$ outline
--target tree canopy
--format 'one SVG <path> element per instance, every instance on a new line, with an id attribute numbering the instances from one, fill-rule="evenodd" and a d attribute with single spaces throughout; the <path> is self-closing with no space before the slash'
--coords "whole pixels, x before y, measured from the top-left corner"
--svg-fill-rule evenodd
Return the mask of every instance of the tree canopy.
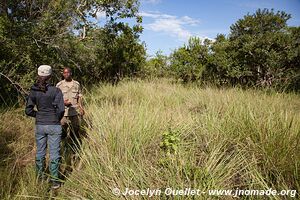
<path id="1" fill-rule="evenodd" d="M 217 36 L 215 40 L 210 42 L 204 41 L 194 38 L 189 41 L 187 45 L 181 47 L 174 51 L 170 59 L 177 78 L 181 78 L 184 82 L 193 81 L 207 82 L 221 85 L 225 85 L 223 84 L 262 87 L 269 87 L 286 90 L 300 90 L 300 33 L 300 27 L 288 27 L 287 22 L 292 16 L 282 11 L 274 12 L 274 10 L 263 9 L 259 9 L 253 14 L 246 14 L 244 18 L 239 20 L 230 27 L 230 33 L 227 37 L 221 34 Z"/>
<path id="2" fill-rule="evenodd" d="M 117 81 L 124 76 L 135 75 L 145 60 L 145 49 L 144 44 L 140 42 L 139 36 L 142 31 L 141 23 L 142 19 L 138 14 L 139 2 L 136 0 L 124 0 L 120 1 L 112 0 L 30 0 L 26 1 L 20 0 L 3 0 L 0 6 L 0 43 L 1 47 L 0 51 L 1 91 L 1 99 L 7 99 L 13 93 L 21 87 L 27 89 L 35 80 L 37 67 L 42 64 L 47 64 L 52 66 L 54 70 L 54 82 L 60 79 L 60 72 L 63 67 L 71 67 L 76 79 L 85 83 L 89 84 L 100 80 Z M 133 24 L 125 23 L 124 19 L 132 19 Z"/>
<path id="3" fill-rule="evenodd" d="M 138 0 L 30 0 L 26 1 L 20 0 L 3 0 L 0 5 L 0 97 L 3 102 L 8 99 L 16 99 L 18 93 L 24 93 L 35 80 L 37 67 L 42 64 L 50 64 L 54 70 L 54 83 L 61 78 L 60 70 L 64 67 L 72 67 L 75 78 L 85 84 L 91 84 L 101 81 L 109 81 L 115 83 L 124 77 L 131 76 L 137 76 L 142 78 L 153 77 L 171 76 L 185 83 L 192 82 L 215 84 L 219 86 L 226 85 L 239 85 L 249 87 L 268 87 L 283 90 L 291 90 L 300 91 L 300 27 L 291 27 L 286 24 L 292 16 L 282 11 L 277 11 L 265 9 L 258 9 L 255 13 L 246 15 L 231 26 L 229 35 L 220 34 L 213 40 L 191 37 L 187 43 L 173 51 L 170 56 L 166 56 L 160 51 L 153 57 L 146 60 L 145 44 L 140 41 L 139 37 L 143 30 L 142 24 L 142 17 L 138 15 L 139 4 Z"/>

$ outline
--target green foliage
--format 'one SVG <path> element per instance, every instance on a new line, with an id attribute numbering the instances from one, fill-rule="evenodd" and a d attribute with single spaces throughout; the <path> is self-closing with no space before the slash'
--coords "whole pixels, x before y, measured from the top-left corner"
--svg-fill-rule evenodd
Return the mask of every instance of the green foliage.
<path id="1" fill-rule="evenodd" d="M 191 38 L 188 44 L 174 51 L 171 57 L 171 64 L 175 77 L 187 82 L 196 81 L 203 83 L 207 82 L 219 85 L 234 85 L 275 88 L 281 90 L 300 90 L 300 66 L 299 62 L 300 58 L 300 27 L 287 27 L 287 21 L 292 17 L 284 12 L 276 12 L 266 9 L 262 10 L 258 9 L 254 14 L 245 16 L 230 27 L 231 31 L 228 37 L 224 35 L 218 35 L 214 41 L 201 42 L 198 38 Z"/>
<path id="2" fill-rule="evenodd" d="M 142 31 L 141 24 L 142 20 L 138 13 L 139 4 L 137 0 L 116 1 L 112 0 L 99 1 L 97 0 L 90 1 L 80 0 L 58 0 L 35 1 L 36 0 L 23 1 L 19 0 L 15 1 L 5 0 L 0 9 L 0 45 L 1 43 L 0 56 L 1 86 L 1 91 L 0 96 L 4 99 L 15 98 L 10 94 L 17 94 L 18 88 L 14 87 L 16 84 L 27 90 L 31 84 L 35 81 L 37 67 L 42 64 L 48 64 L 52 66 L 54 70 L 54 77 L 53 81 L 56 82 L 61 78 L 60 72 L 63 67 L 67 66 L 73 68 L 75 78 L 83 83 L 87 84 L 102 80 L 115 81 L 119 81 L 122 77 L 134 75 L 139 71 L 145 60 L 145 50 L 144 46 L 139 39 L 139 35 Z M 123 21 L 127 18 L 135 19 L 135 23 L 132 27 Z M 105 18 L 96 18 L 99 12 L 105 13 Z"/>
<path id="3" fill-rule="evenodd" d="M 202 44 L 202 41 L 198 38 L 193 38 L 193 37 L 189 39 L 188 44 L 174 51 L 171 56 L 171 68 L 174 73 L 174 74 L 177 79 L 181 79 L 184 83 L 198 80 L 202 78 L 202 74 L 205 68 L 205 66 L 208 60 L 208 56 L 210 40 L 205 40 Z"/>
<path id="4" fill-rule="evenodd" d="M 162 136 L 162 140 L 160 144 L 160 147 L 167 156 L 174 154 L 176 154 L 178 150 L 178 146 L 180 141 L 179 137 L 179 133 L 178 131 L 174 131 L 170 129 L 168 131 L 164 132 Z"/>
<path id="5" fill-rule="evenodd" d="M 291 33 L 287 26 L 287 21 L 291 16 L 283 12 L 279 12 L 275 13 L 266 9 L 262 10 L 258 9 L 254 15 L 246 15 L 243 19 L 239 20 L 233 25 L 231 27 L 231 32 L 229 37 L 230 45 L 228 50 L 231 57 L 234 61 L 229 69 L 228 74 L 231 80 L 243 84 L 265 86 L 282 87 L 293 87 L 290 82 L 294 77 L 295 73 L 299 72 L 299 64 L 298 66 L 290 62 L 291 57 L 287 55 L 292 54 L 297 57 L 294 53 L 295 49 L 295 40 L 297 36 Z"/>
<path id="6" fill-rule="evenodd" d="M 169 127 L 167 131 L 163 132 L 161 141 L 159 147 L 160 145 L 160 157 L 158 161 L 159 165 L 163 168 L 167 168 L 166 169 L 175 167 L 173 166 L 179 164 L 180 164 L 181 158 L 179 158 L 183 155 L 180 155 L 179 150 L 181 140 L 180 139 L 180 130 L 175 130 Z"/>
<path id="7" fill-rule="evenodd" d="M 210 48 L 210 52 L 211 52 L 208 56 L 208 61 L 204 72 L 203 73 L 203 80 L 206 82 L 212 83 L 216 85 L 221 85 L 228 84 L 228 77 L 227 73 L 232 63 L 232 60 L 228 52 L 228 48 L 230 45 L 229 40 L 223 34 L 219 34 L 211 45 Z"/>
<path id="8" fill-rule="evenodd" d="M 145 78 L 162 77 L 166 77 L 170 75 L 170 71 L 168 61 L 168 57 L 162 54 L 162 51 L 157 51 L 155 56 L 146 61 L 145 65 L 142 68 L 139 74 L 140 77 Z"/>
<path id="9" fill-rule="evenodd" d="M 287 22 L 291 17 L 292 16 L 282 11 L 278 11 L 277 13 L 274 13 L 274 10 L 262 9 L 264 10 L 258 9 L 253 15 L 248 14 L 242 19 L 240 19 L 234 24 L 230 27 L 231 31 L 230 36 L 231 39 L 235 39 L 247 35 L 259 35 L 264 34 L 268 32 L 272 32 L 275 33 L 279 31 L 283 31 L 287 26 Z"/>

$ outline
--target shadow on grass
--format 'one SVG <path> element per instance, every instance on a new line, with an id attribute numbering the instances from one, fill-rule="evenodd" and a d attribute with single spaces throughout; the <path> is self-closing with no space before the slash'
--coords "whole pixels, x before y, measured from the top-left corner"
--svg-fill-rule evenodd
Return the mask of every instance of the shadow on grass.
<path id="1" fill-rule="evenodd" d="M 14 189 L 13 185 L 16 185 L 17 180 L 14 171 L 15 165 L 16 157 L 14 154 L 13 147 L 11 147 L 11 143 L 13 143 L 16 139 L 17 141 L 17 132 L 13 133 L 9 131 L 5 130 L 0 130 L 0 139 L 1 137 L 0 144 L 0 197 L 3 197 L 8 195 L 13 192 L 15 188 Z"/>

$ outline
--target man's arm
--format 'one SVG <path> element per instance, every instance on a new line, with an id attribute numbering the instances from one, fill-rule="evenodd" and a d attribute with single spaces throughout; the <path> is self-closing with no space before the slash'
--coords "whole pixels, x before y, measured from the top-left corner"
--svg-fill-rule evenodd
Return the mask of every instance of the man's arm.
<path id="1" fill-rule="evenodd" d="M 65 110 L 64 102 L 63 97 L 63 95 L 60 89 L 58 87 L 57 90 L 55 98 L 54 103 L 56 107 L 56 111 L 59 119 L 60 120 L 63 118 Z"/>
<path id="2" fill-rule="evenodd" d="M 36 111 L 34 109 L 35 104 L 36 106 L 35 98 L 33 92 L 31 91 L 29 95 L 28 99 L 26 103 L 25 112 L 25 114 L 32 117 L 36 117 Z"/>
<path id="3" fill-rule="evenodd" d="M 82 96 L 83 98 L 81 87 L 81 85 L 77 86 L 79 87 L 78 90 L 78 104 L 80 111 L 80 115 L 84 115 L 85 113 L 85 111 L 83 107 L 83 101 Z"/>

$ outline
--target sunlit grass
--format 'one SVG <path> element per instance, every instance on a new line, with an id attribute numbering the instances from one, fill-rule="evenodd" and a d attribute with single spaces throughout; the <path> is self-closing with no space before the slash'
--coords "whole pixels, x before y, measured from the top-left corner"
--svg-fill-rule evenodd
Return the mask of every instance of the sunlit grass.
<path id="1" fill-rule="evenodd" d="M 125 81 L 116 86 L 108 85 L 101 85 L 86 92 L 86 100 L 87 120 L 86 129 L 88 136 L 82 144 L 81 166 L 74 170 L 72 174 L 60 190 L 56 198 L 67 199 L 113 199 L 126 198 L 114 196 L 111 189 L 118 188 L 124 192 L 125 188 L 136 189 L 162 189 L 168 187 L 176 189 L 195 188 L 204 191 L 211 189 L 266 189 L 271 188 L 279 190 L 284 189 L 300 189 L 299 182 L 300 148 L 299 144 L 300 134 L 300 97 L 294 94 L 289 94 L 251 90 L 244 90 L 237 88 L 226 89 L 187 87 L 162 79 L 155 81 Z M 15 197 L 21 199 L 26 196 L 43 196 L 48 193 L 43 189 L 36 189 L 34 181 L 33 165 L 28 165 L 23 173 L 18 189 L 14 190 Z M 139 196 L 125 196 L 132 199 L 148 198 Z M 198 198 L 204 199 L 213 198 L 204 194 Z M 154 198 L 168 199 L 166 196 L 155 196 Z M 26 125 L 29 132 L 32 123 Z M 178 198 L 188 199 L 193 197 L 186 196 Z M 255 196 L 249 199 L 259 199 Z"/>

